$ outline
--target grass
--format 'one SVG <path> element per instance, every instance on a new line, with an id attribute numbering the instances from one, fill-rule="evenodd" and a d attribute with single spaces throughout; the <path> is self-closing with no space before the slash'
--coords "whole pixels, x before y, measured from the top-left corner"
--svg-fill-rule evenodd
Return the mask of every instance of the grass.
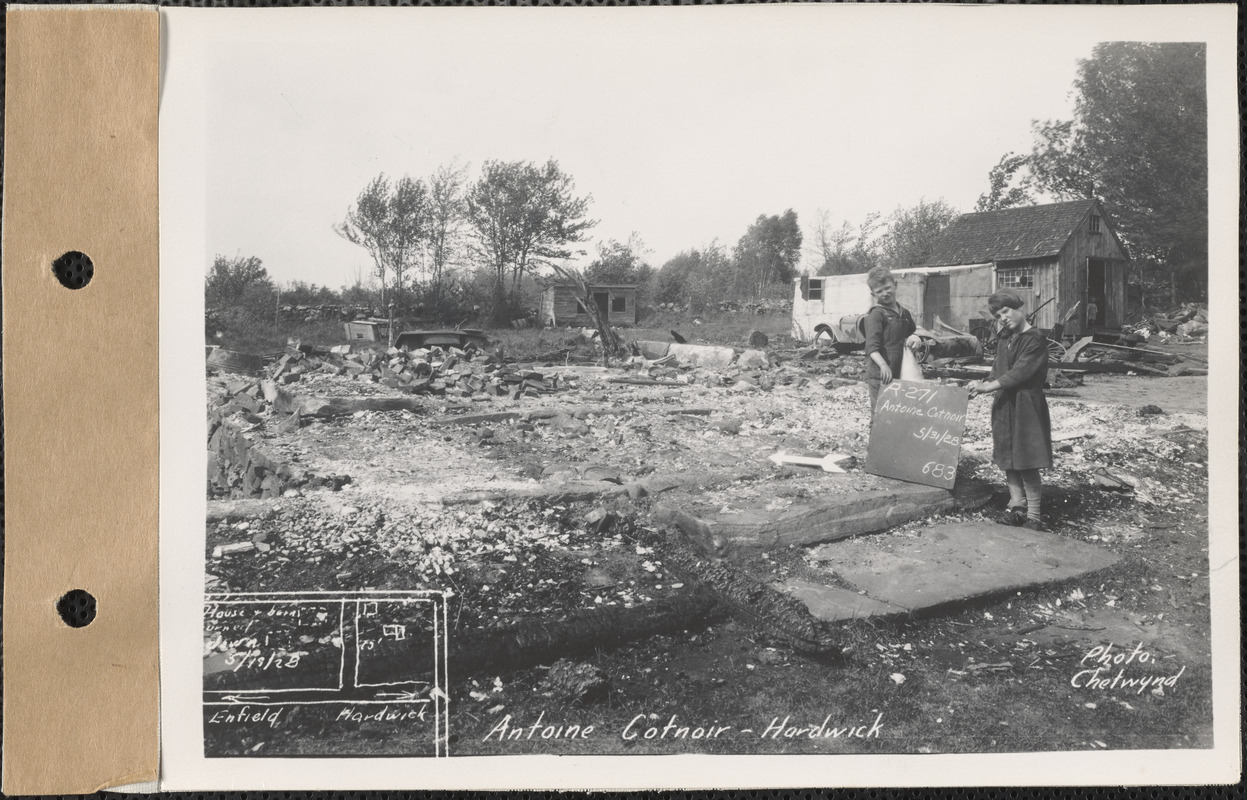
<path id="1" fill-rule="evenodd" d="M 277 325 L 272 322 L 262 322 L 252 318 L 230 325 L 223 325 L 216 336 L 209 332 L 207 343 L 215 344 L 227 349 L 256 354 L 262 354 L 280 351 L 286 347 L 288 340 L 297 339 L 306 344 L 324 346 L 338 345 L 347 342 L 343 323 L 330 321 L 304 322 Z"/>

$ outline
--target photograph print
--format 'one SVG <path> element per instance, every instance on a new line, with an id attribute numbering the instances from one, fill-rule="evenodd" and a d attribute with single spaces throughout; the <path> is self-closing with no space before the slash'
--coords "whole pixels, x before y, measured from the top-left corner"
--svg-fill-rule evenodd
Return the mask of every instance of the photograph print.
<path id="1" fill-rule="evenodd" d="M 1208 377 L 1218 364 L 1216 294 L 1230 290 L 1234 266 L 1211 247 L 1209 170 L 1210 42 L 1178 26 L 1135 27 L 1130 10 L 1070 26 L 1084 9 L 1015 9 L 1027 22 L 968 9 L 781 7 L 459 10 L 270 10 L 216 31 L 197 55 L 202 84 L 202 247 L 182 269 L 202 282 L 204 369 L 188 387 L 206 406 L 206 523 L 194 584 L 203 644 L 198 730 L 204 759 L 513 757 L 517 756 L 1007 754 L 1211 750 L 1214 742 L 1214 551 L 1237 539 L 1212 499 L 1219 425 Z"/>

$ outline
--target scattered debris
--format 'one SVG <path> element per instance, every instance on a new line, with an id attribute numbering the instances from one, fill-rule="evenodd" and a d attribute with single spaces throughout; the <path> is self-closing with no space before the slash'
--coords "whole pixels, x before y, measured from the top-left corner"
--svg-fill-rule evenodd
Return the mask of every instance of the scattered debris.
<path id="1" fill-rule="evenodd" d="M 608 696 L 611 684 L 609 676 L 601 669 L 591 664 L 561 659 L 550 666 L 545 676 L 539 684 L 538 690 L 559 700 L 581 705 L 587 705 L 604 699 Z"/>

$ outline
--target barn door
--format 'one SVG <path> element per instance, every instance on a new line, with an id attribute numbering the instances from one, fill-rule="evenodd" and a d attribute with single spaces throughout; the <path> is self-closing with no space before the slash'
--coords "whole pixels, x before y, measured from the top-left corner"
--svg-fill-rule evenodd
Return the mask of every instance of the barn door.
<path id="1" fill-rule="evenodd" d="M 922 315 L 922 327 L 933 331 L 936 327 L 936 316 L 947 323 L 952 317 L 950 283 L 950 276 L 946 274 L 942 275 L 935 274 L 927 276 Z"/>
<path id="2" fill-rule="evenodd" d="M 600 313 L 601 319 L 605 320 L 609 319 L 609 293 L 605 292 L 594 292 L 594 299 Z"/>
<path id="3" fill-rule="evenodd" d="M 1088 312 L 1086 318 L 1088 328 L 1107 325 L 1107 320 L 1115 317 L 1115 313 L 1111 313 L 1107 307 L 1111 294 L 1108 290 L 1108 271 L 1104 259 L 1094 258 L 1088 258 L 1088 266 L 1086 308 Z M 1094 314 L 1091 313 L 1093 303 L 1095 307 Z"/>

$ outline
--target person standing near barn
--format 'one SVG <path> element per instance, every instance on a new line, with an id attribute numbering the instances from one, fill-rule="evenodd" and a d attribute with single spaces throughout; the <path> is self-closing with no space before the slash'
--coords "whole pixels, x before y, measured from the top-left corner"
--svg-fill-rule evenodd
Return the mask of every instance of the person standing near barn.
<path id="1" fill-rule="evenodd" d="M 1010 498 L 1004 522 L 1039 531 L 1046 529 L 1041 516 L 1042 483 L 1039 470 L 1052 467 L 1051 424 L 1043 387 L 1046 379 L 1048 355 L 1046 338 L 1039 330 L 1031 326 L 1022 310 L 1023 300 L 1015 291 L 1006 289 L 995 292 L 988 300 L 989 309 L 1002 326 L 1001 339 L 988 380 L 972 382 L 967 386 L 971 395 L 996 392 L 992 412 L 993 460 L 1005 472 Z"/>
<path id="2" fill-rule="evenodd" d="M 874 303 L 861 321 L 867 365 L 866 375 L 869 393 L 870 411 L 872 418 L 876 407 L 880 388 L 900 376 L 904 347 L 916 347 L 920 341 L 915 335 L 916 325 L 910 312 L 896 301 L 896 281 L 891 271 L 885 267 L 874 267 L 867 274 L 867 282 Z"/>

